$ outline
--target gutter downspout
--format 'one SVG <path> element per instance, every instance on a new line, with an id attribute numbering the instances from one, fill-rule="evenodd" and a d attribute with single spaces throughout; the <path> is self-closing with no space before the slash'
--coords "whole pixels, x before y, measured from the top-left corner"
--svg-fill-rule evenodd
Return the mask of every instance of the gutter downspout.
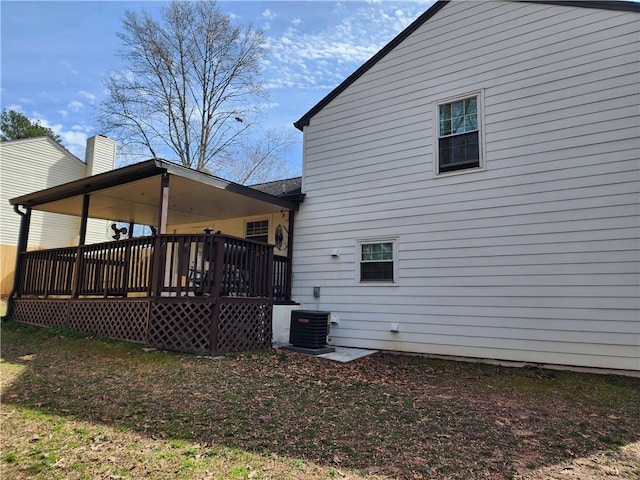
<path id="1" fill-rule="evenodd" d="M 31 215 L 31 207 L 25 207 L 26 211 L 24 212 L 19 210 L 20 205 L 14 205 L 13 208 L 16 213 L 22 217 L 21 219 L 15 269 L 13 286 L 7 301 L 7 310 L 5 316 L 0 320 L 4 321 L 8 320 L 12 317 L 13 309 L 13 300 L 18 292 L 18 286 L 21 285 L 24 272 L 24 265 L 23 256 L 27 249 Z"/>

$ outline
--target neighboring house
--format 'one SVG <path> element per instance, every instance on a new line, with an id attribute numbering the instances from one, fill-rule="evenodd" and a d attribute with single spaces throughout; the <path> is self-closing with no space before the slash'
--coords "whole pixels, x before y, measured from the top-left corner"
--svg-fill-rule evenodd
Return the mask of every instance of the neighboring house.
<path id="1" fill-rule="evenodd" d="M 12 289 L 20 222 L 20 217 L 9 203 L 9 199 L 34 191 L 51 187 L 74 180 L 113 169 L 115 160 L 115 142 L 103 136 L 95 136 L 87 140 L 86 161 L 84 162 L 72 154 L 50 137 L 38 137 L 4 142 L 0 143 L 0 246 L 1 251 L 0 276 L 0 295 L 8 295 Z M 35 211 L 32 216 L 29 237 L 29 249 L 38 249 L 62 247 L 77 244 L 80 221 L 77 217 Z M 95 243 L 109 240 L 107 234 L 108 222 L 101 220 L 89 220 L 87 227 L 86 243 Z"/>
<path id="2" fill-rule="evenodd" d="M 332 312 L 331 341 L 333 345 L 549 364 L 640 370 L 639 251 L 640 185 L 639 146 L 640 80 L 640 4 L 623 2 L 579 2 L 439 1 L 294 124 L 304 132 L 303 192 L 306 196 L 297 213 L 293 263 L 293 297 L 306 306 Z M 320 287 L 320 299 L 313 298 L 314 287 Z"/>

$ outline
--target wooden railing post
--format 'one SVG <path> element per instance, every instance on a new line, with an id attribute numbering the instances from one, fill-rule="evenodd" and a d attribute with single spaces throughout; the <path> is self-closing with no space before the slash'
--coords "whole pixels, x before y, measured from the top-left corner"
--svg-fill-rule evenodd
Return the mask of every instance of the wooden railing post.
<path id="1" fill-rule="evenodd" d="M 128 242 L 125 246 L 124 264 L 123 279 L 123 289 L 124 297 L 128 297 L 129 289 L 129 283 L 130 267 L 132 247 L 132 242 Z"/>
<path id="2" fill-rule="evenodd" d="M 225 240 L 223 236 L 219 234 L 215 234 L 213 239 L 214 243 L 214 256 L 213 287 L 212 296 L 217 299 L 221 296 L 222 284 L 224 276 L 225 260 L 224 256 L 225 244 Z"/>
<path id="3" fill-rule="evenodd" d="M 82 247 L 80 244 L 76 249 L 75 255 L 75 259 L 73 269 L 71 296 L 71 298 L 78 298 L 82 279 L 84 276 L 81 267 Z"/>
<path id="4" fill-rule="evenodd" d="M 267 249 L 267 263 L 266 268 L 267 266 L 266 283 L 266 289 L 265 296 L 273 300 L 273 293 L 274 295 L 273 286 L 274 267 L 274 263 L 273 256 L 274 256 L 273 247 L 269 246 Z"/>
<path id="5" fill-rule="evenodd" d="M 154 245 L 152 253 L 151 266 L 149 270 L 150 282 L 149 281 L 150 287 L 149 295 L 155 297 L 159 297 L 162 283 L 163 283 L 164 269 L 162 262 L 165 256 L 163 252 L 161 239 L 161 235 L 156 235 L 154 239 Z"/>

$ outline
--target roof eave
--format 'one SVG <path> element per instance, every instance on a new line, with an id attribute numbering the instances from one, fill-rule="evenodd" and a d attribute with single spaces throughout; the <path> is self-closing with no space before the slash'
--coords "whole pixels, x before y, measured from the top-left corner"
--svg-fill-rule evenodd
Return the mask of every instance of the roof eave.
<path id="1" fill-rule="evenodd" d="M 60 185 L 14 198 L 8 201 L 13 205 L 21 205 L 27 207 L 33 207 L 85 194 L 163 174 L 175 175 L 222 189 L 289 210 L 298 210 L 298 203 L 294 199 L 280 198 L 206 173 L 195 171 L 177 164 L 161 159 L 156 158 L 96 175 L 91 177 L 87 177 Z"/>
<path id="2" fill-rule="evenodd" d="M 20 196 L 9 200 L 10 204 L 31 207 L 89 193 L 111 187 L 122 183 L 126 183 L 162 174 L 165 170 L 163 170 L 161 160 L 153 159 L 129 166 L 109 171 L 90 177 L 86 177 L 43 190 Z"/>
<path id="3" fill-rule="evenodd" d="M 309 124 L 312 117 L 314 116 L 361 76 L 371 68 L 394 48 L 444 7 L 451 0 L 439 0 L 385 46 L 321 100 L 298 120 L 293 125 L 301 131 Z M 546 4 L 598 9 L 640 12 L 640 4 L 635 2 L 610 0 L 599 1 L 561 0 L 514 0 L 517 2 Z"/>

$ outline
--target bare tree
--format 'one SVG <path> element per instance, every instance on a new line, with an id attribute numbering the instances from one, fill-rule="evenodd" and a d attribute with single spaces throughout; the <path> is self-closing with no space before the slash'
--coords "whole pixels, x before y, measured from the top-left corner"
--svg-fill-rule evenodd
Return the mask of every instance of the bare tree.
<path id="1" fill-rule="evenodd" d="M 300 174 L 299 170 L 289 163 L 286 157 L 299 141 L 296 130 L 292 128 L 288 130 L 269 129 L 251 138 L 244 138 L 233 146 L 212 165 L 217 175 L 230 179 L 242 184 L 249 185 L 295 176 Z"/>
<path id="2" fill-rule="evenodd" d="M 123 24 L 124 31 L 118 35 L 124 47 L 120 54 L 129 69 L 123 72 L 112 72 L 105 82 L 108 93 L 106 100 L 99 104 L 97 121 L 100 127 L 126 149 L 143 149 L 154 157 L 177 157 L 184 166 L 205 171 L 217 158 L 221 158 L 253 122 L 254 115 L 260 110 L 260 102 L 266 95 L 259 79 L 261 61 L 266 53 L 262 32 L 249 25 L 243 27 L 232 24 L 229 17 L 221 13 L 215 1 L 201 1 L 191 2 L 175 1 L 162 10 L 162 21 L 156 21 L 145 12 L 139 14 L 127 10 Z"/>

